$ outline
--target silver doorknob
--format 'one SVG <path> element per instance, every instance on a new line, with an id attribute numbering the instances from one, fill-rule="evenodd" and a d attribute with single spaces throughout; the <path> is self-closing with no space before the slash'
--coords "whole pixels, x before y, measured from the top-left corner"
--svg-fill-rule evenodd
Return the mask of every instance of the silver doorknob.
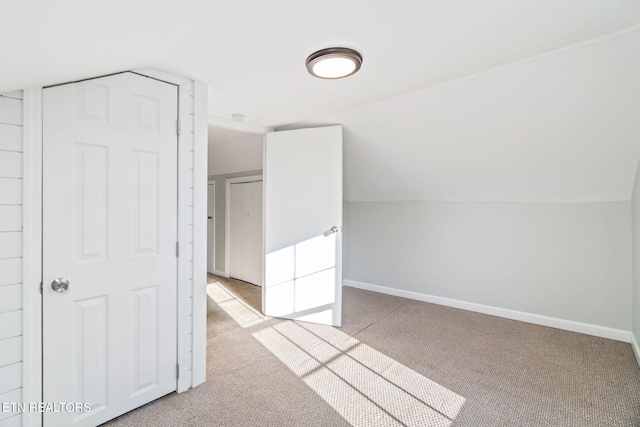
<path id="1" fill-rule="evenodd" d="M 324 236 L 327 237 L 332 234 L 337 233 L 339 230 L 337 226 L 333 226 L 332 228 L 328 230 L 323 233 Z"/>
<path id="2" fill-rule="evenodd" d="M 61 278 L 56 278 L 51 284 L 51 288 L 55 291 L 59 293 L 62 293 L 67 291 L 69 286 L 69 280 L 63 277 L 59 277 Z"/>

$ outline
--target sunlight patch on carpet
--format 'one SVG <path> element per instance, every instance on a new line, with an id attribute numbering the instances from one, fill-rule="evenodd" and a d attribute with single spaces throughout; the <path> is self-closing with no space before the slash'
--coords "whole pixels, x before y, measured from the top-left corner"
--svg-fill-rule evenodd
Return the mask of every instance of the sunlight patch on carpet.
<path id="1" fill-rule="evenodd" d="M 290 320 L 285 320 L 274 323 L 262 323 L 272 318 L 263 316 L 238 298 L 228 289 L 218 282 L 207 285 L 207 295 L 241 326 L 253 329 L 252 336 L 256 339 L 347 421 L 354 426 L 451 426 L 466 401 L 463 397 L 418 373 L 334 327 Z"/>
<path id="2" fill-rule="evenodd" d="M 263 321 L 265 317 L 260 313 L 255 311 L 250 306 L 239 299 L 234 294 L 221 284 L 218 282 L 214 282 L 207 285 L 207 295 L 234 320 L 241 326 L 245 328 L 254 325 Z"/>
<path id="3" fill-rule="evenodd" d="M 391 425 L 422 426 L 451 426 L 465 402 L 464 398 L 368 346 L 334 328 L 290 321 L 286 321 L 254 332 L 253 336 L 259 341 L 352 425 L 356 426 Z"/>

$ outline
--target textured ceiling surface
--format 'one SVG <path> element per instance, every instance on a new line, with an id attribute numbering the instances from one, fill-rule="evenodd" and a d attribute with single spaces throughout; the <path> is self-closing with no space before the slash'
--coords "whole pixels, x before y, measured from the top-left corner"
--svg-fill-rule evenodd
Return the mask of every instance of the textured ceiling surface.
<path id="1" fill-rule="evenodd" d="M 228 119 L 232 113 L 243 113 L 247 123 L 278 128 L 341 122 L 345 127 L 345 196 L 350 200 L 486 200 L 564 202 L 628 200 L 640 150 L 640 35 L 640 2 L 616 0 L 432 1 L 328 0 L 320 3 L 276 1 L 221 2 L 216 0 L 114 0 L 107 2 L 79 0 L 22 0 L 18 2 L 0 1 L 0 92 L 69 81 L 137 68 L 154 68 L 195 78 L 209 84 L 209 114 Z M 304 60 L 311 52 L 333 45 L 357 48 L 365 59 L 360 73 L 336 82 L 314 79 L 305 71 Z"/>

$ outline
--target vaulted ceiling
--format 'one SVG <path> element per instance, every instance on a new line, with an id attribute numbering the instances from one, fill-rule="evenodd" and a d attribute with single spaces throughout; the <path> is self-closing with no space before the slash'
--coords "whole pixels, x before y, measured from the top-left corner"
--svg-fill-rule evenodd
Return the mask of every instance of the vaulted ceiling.
<path id="1" fill-rule="evenodd" d="M 348 200 L 485 200 L 542 202 L 563 202 L 629 200 L 640 148 L 640 2 L 628 0 L 425 1 L 331 0 L 316 3 L 278 0 L 223 2 L 216 0 L 113 0 L 109 1 L 63 0 L 21 0 L 0 5 L 0 92 L 58 83 L 136 68 L 155 68 L 199 79 L 209 85 L 209 114 L 224 118 L 241 112 L 250 124 L 280 128 L 342 123 L 345 127 L 345 187 Z M 360 73 L 336 82 L 314 79 L 304 69 L 304 59 L 315 50 L 336 45 L 357 48 L 365 59 Z"/>

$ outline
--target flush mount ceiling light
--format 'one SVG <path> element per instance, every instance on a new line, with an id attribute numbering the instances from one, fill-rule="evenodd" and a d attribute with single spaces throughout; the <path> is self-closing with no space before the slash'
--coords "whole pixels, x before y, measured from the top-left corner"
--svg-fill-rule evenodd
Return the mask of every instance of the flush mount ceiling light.
<path id="1" fill-rule="evenodd" d="M 355 73 L 360 69 L 362 62 L 362 57 L 357 51 L 347 48 L 338 48 L 334 47 L 320 50 L 310 55 L 306 61 L 306 67 L 310 74 L 316 77 L 326 79 L 337 79 L 346 77 Z"/>

